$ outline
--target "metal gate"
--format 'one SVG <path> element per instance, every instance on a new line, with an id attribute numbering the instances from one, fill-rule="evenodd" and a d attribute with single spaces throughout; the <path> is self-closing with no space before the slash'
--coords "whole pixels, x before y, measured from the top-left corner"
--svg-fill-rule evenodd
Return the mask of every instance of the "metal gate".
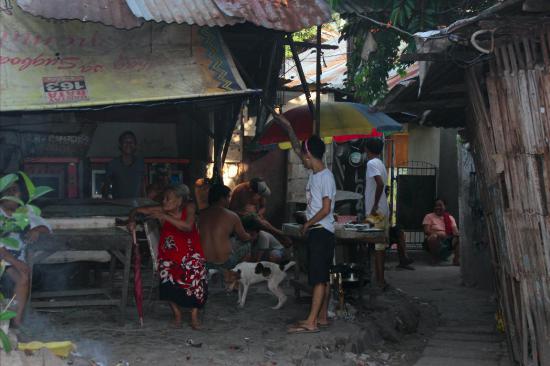
<path id="1" fill-rule="evenodd" d="M 437 195 L 437 167 L 431 163 L 420 161 L 410 161 L 396 168 L 397 172 L 395 179 L 396 187 L 396 224 L 405 232 L 407 245 L 408 249 L 421 249 L 424 238 L 422 220 L 426 214 L 433 211 L 433 202 Z"/>

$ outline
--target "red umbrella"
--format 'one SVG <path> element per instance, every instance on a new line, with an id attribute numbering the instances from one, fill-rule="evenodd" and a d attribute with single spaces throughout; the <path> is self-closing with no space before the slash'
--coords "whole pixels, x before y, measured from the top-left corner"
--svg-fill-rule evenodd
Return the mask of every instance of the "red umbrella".
<path id="1" fill-rule="evenodd" d="M 136 233 L 135 228 L 132 232 L 134 259 L 134 293 L 137 311 L 139 316 L 140 326 L 143 327 L 143 321 L 144 317 L 143 312 L 143 292 L 142 288 L 141 265 L 141 257 L 136 237 Z"/>

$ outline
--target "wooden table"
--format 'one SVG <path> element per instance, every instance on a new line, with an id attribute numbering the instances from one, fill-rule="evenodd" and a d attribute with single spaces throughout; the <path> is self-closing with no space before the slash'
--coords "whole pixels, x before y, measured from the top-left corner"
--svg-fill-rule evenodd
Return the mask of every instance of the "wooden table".
<path id="1" fill-rule="evenodd" d="M 27 259 L 30 267 L 43 262 L 54 253 L 62 251 L 108 251 L 111 255 L 111 274 L 110 288 L 97 288 L 91 289 L 36 292 L 32 293 L 31 307 L 40 308 L 95 306 L 119 306 L 121 314 L 120 322 L 124 322 L 128 295 L 132 248 L 131 236 L 125 229 L 114 227 L 102 227 L 104 228 L 70 229 L 54 229 L 54 233 L 42 235 L 38 241 L 28 246 Z M 123 279 L 120 299 L 115 299 L 110 296 L 113 290 L 113 275 L 117 259 L 123 266 Z M 102 299 L 73 299 L 77 297 L 82 297 L 90 295 L 101 295 Z M 70 300 L 65 299 L 58 301 L 46 301 L 38 299 L 51 299 L 53 298 L 74 298 Z"/>
<path id="2" fill-rule="evenodd" d="M 387 237 L 384 231 L 380 230 L 358 231 L 345 229 L 343 225 L 337 225 L 335 227 L 335 236 L 337 245 L 356 245 L 359 243 L 387 243 Z M 281 227 L 284 234 L 290 237 L 296 245 L 301 245 L 305 243 L 305 238 L 301 233 L 301 225 L 293 223 L 286 223 Z M 301 290 L 311 294 L 311 287 L 306 283 L 300 281 L 300 273 L 299 256 L 295 254 L 294 259 L 296 262 L 295 278 L 291 282 L 295 289 L 295 296 L 299 299 Z M 370 255 L 368 259 L 370 262 Z"/>

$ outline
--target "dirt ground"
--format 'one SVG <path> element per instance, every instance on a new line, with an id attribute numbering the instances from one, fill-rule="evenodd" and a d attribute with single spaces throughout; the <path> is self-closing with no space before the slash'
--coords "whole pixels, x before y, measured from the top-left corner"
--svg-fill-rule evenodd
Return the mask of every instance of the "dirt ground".
<path id="1" fill-rule="evenodd" d="M 297 302 L 288 283 L 284 288 L 289 298 L 285 306 L 279 310 L 270 309 L 276 302 L 276 298 L 268 292 L 265 283 L 255 285 L 249 292 L 245 308 L 241 309 L 236 306 L 236 293 L 226 294 L 218 280 L 210 285 L 210 296 L 203 315 L 203 330 L 194 331 L 184 323 L 184 328 L 176 329 L 170 326 L 171 314 L 167 305 L 158 302 L 146 307 L 144 328 L 138 328 L 136 309 L 129 306 L 125 325 L 120 326 L 115 322 L 119 312 L 113 308 L 69 309 L 46 312 L 33 312 L 27 319 L 22 335 L 27 340 L 53 341 L 58 340 L 71 340 L 78 346 L 77 352 L 83 357 L 104 366 L 119 365 L 139 366 L 146 365 L 362 365 L 374 366 L 379 365 L 401 366 L 413 364 L 419 358 L 429 334 L 433 331 L 437 321 L 433 307 L 394 288 L 383 294 L 365 294 L 362 301 L 350 299 L 347 313 L 333 321 L 330 327 L 314 334 L 290 335 L 286 333 L 286 325 L 305 317 L 309 307 L 308 298 L 304 297 Z M 388 263 L 389 271 L 395 271 L 395 263 Z"/>

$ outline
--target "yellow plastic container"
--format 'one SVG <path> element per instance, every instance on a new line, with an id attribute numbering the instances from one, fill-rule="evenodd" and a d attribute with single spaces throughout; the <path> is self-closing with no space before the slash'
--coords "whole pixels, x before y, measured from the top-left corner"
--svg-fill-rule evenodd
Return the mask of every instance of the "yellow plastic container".
<path id="1" fill-rule="evenodd" d="M 74 348 L 75 347 L 73 343 L 69 341 L 51 342 L 45 342 L 47 343 L 36 341 L 26 343 L 18 343 L 18 349 L 22 351 L 35 351 L 39 350 L 43 348 L 47 348 L 49 350 L 57 356 L 62 357 L 67 357 Z"/>

